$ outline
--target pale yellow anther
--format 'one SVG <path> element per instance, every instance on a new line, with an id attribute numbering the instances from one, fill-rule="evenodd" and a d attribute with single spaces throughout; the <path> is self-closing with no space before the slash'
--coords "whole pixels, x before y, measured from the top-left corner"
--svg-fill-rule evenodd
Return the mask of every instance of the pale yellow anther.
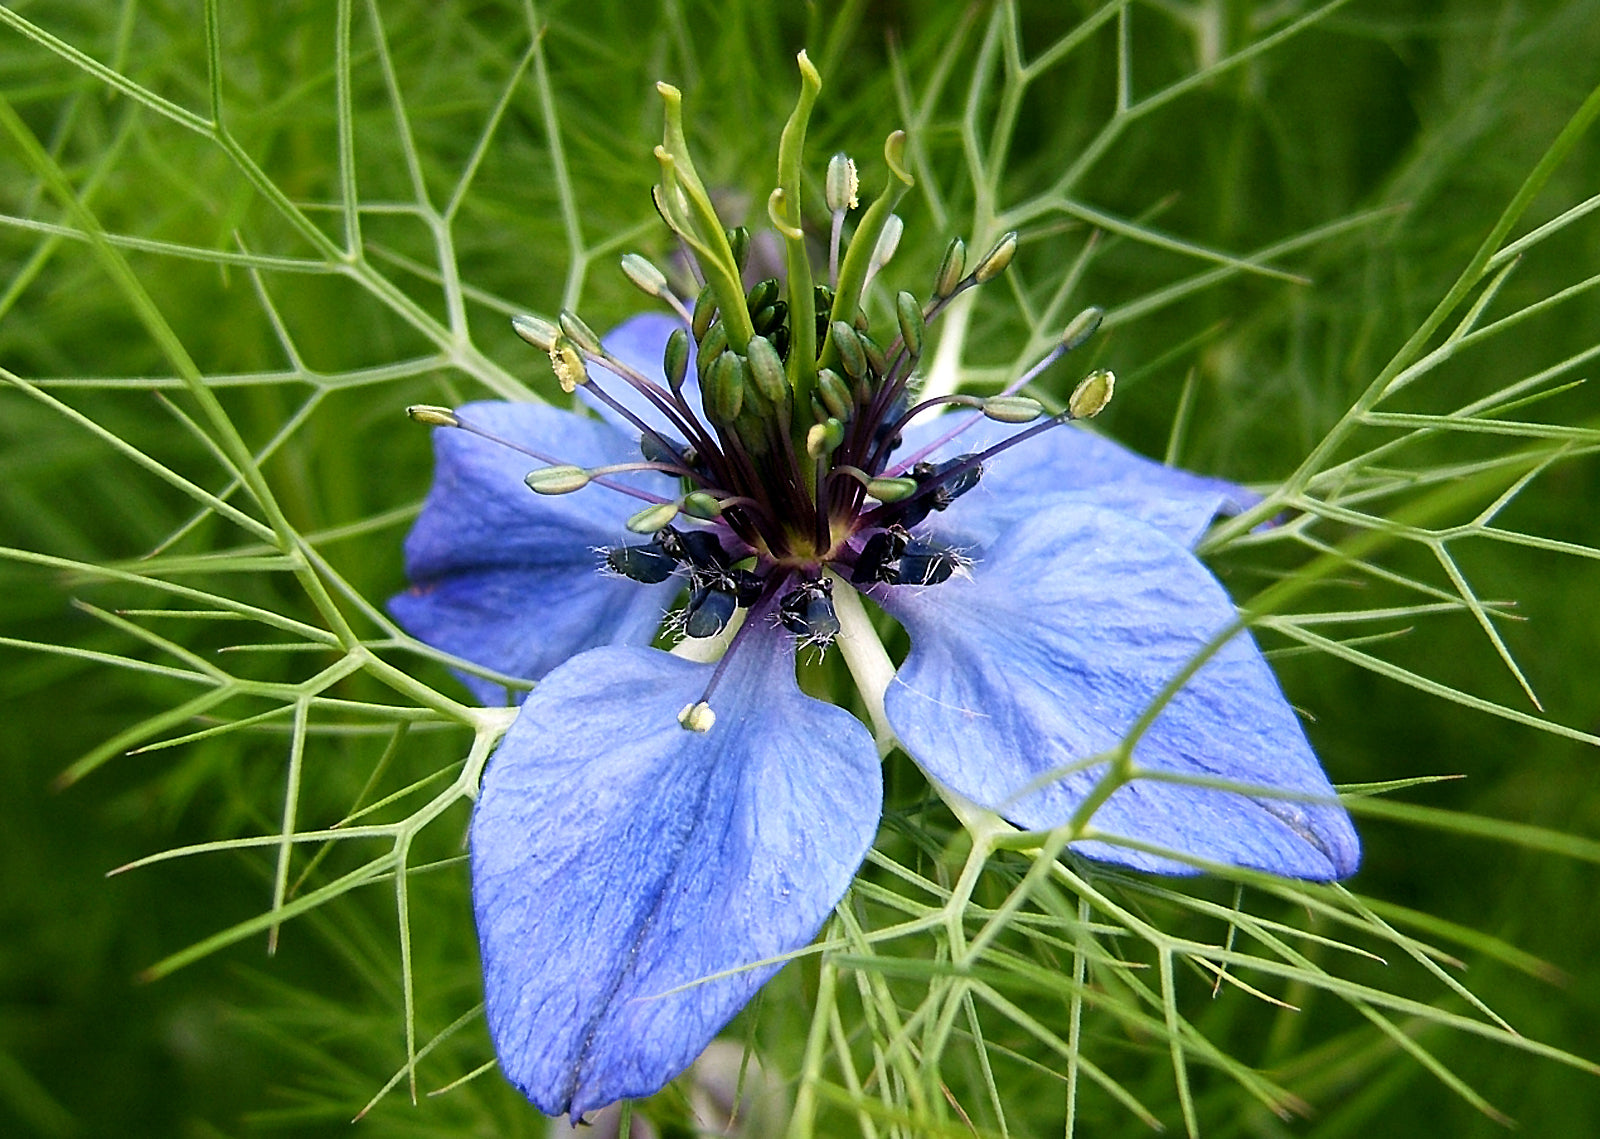
<path id="1" fill-rule="evenodd" d="M 1111 400 L 1114 392 L 1115 376 L 1110 370 L 1098 370 L 1089 374 L 1075 389 L 1069 401 L 1069 414 L 1076 419 L 1090 418 L 1102 411 Z"/>
<path id="2" fill-rule="evenodd" d="M 704 700 L 684 706 L 678 716 L 678 723 L 686 730 L 701 734 L 709 732 L 714 725 L 716 718 L 714 710 Z"/>

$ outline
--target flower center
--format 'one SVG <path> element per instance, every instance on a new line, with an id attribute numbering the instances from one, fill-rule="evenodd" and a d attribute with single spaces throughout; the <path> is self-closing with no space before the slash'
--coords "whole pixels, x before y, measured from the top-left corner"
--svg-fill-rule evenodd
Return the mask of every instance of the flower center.
<path id="1" fill-rule="evenodd" d="M 964 568 L 968 559 L 918 527 L 978 484 L 989 457 L 1069 419 L 1094 415 L 1111 398 L 1112 374 L 1092 372 L 1058 414 L 1018 392 L 1054 360 L 1092 335 L 1103 314 L 1091 308 L 1073 320 L 1050 355 L 995 397 L 954 395 L 914 402 L 914 381 L 928 326 L 961 294 L 1002 274 L 1017 252 L 1018 235 L 1009 232 L 969 269 L 963 241 L 949 242 L 925 302 L 905 290 L 893 296 L 892 315 L 875 329 L 867 314 L 867 289 L 895 251 L 903 227 L 892 209 L 912 182 L 901 162 L 905 135 L 896 131 L 885 143 L 886 184 L 844 241 L 846 217 L 859 206 L 855 164 L 841 154 L 830 160 L 824 185 L 830 224 L 826 273 L 814 271 L 801 218 L 800 152 L 818 80 L 802 54 L 803 91 L 780 146 L 778 187 L 768 200 L 768 215 L 784 246 L 785 272 L 743 287 L 752 240 L 747 228 L 724 227 L 695 171 L 682 130 L 679 92 L 661 84 L 667 121 L 654 202 L 704 282 L 691 306 L 679 298 L 662 272 L 636 253 L 622 259 L 631 281 L 673 309 L 684 323 L 666 340 L 660 377 L 645 375 L 611 353 L 579 317 L 563 311 L 558 326 L 526 315 L 512 321 L 520 336 L 546 351 L 565 391 L 584 391 L 639 430 L 640 461 L 586 470 L 541 454 L 527 484 L 539 494 L 565 494 L 598 483 L 647 502 L 626 524 L 643 539 L 604 550 L 605 569 L 642 583 L 659 584 L 679 573 L 687 579 L 687 600 L 672 622 L 688 638 L 720 635 L 741 609 L 781 625 L 803 643 L 827 646 L 840 631 L 829 571 L 859 587 L 939 585 Z M 1027 428 L 986 450 L 937 459 L 947 443 L 982 417 Z M 898 455 L 905 429 L 916 417 L 954 407 L 971 409 L 946 434 L 909 456 Z M 645 469 L 677 480 L 674 496 L 652 494 L 610 476 Z M 414 418 L 486 434 L 444 408 L 412 408 Z M 713 718 L 704 700 L 684 711 L 684 726 L 705 731 Z M 621 399 L 616 380 L 633 390 L 633 400 Z"/>

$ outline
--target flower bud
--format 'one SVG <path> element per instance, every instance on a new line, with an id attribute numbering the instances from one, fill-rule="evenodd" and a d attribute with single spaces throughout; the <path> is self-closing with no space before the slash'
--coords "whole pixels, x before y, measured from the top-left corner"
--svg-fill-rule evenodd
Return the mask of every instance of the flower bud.
<path id="1" fill-rule="evenodd" d="M 1104 309 L 1097 306 L 1090 306 L 1079 313 L 1071 320 L 1063 331 L 1060 340 L 1063 350 L 1070 351 L 1080 346 L 1092 337 L 1099 328 L 1105 315 Z"/>
<path id="2" fill-rule="evenodd" d="M 891 213 L 886 219 L 869 263 L 869 276 L 874 274 L 891 260 L 898 246 L 904 231 L 904 222 L 898 215 Z"/>
<path id="3" fill-rule="evenodd" d="M 549 352 L 559 334 L 559 328 L 547 321 L 528 314 L 515 314 L 511 320 L 513 330 L 520 337 L 542 351 Z"/>
<path id="4" fill-rule="evenodd" d="M 1006 269 L 1012 261 L 1017 247 L 1018 239 L 1016 232 L 1012 231 L 1004 235 L 997 244 L 980 262 L 973 272 L 974 281 L 981 284 L 993 279 Z"/>
<path id="5" fill-rule="evenodd" d="M 818 371 L 816 393 L 830 416 L 841 421 L 848 421 L 853 415 L 855 403 L 848 387 L 838 373 L 829 368 Z"/>
<path id="6" fill-rule="evenodd" d="M 1115 376 L 1110 370 L 1098 370 L 1091 373 L 1077 386 L 1069 400 L 1068 410 L 1072 419 L 1085 419 L 1097 415 L 1111 400 L 1114 390 Z"/>
<path id="7" fill-rule="evenodd" d="M 553 465 L 532 471 L 525 476 L 525 485 L 540 495 L 558 495 L 570 493 L 587 486 L 591 480 L 589 472 L 580 467 L 569 465 Z"/>
<path id="8" fill-rule="evenodd" d="M 806 447 L 808 456 L 814 459 L 823 459 L 832 453 L 842 443 L 844 434 L 843 426 L 838 419 L 830 417 L 823 422 L 815 424 L 807 430 Z"/>
<path id="9" fill-rule="evenodd" d="M 726 234 L 735 264 L 742 274 L 746 266 L 751 245 L 750 231 L 744 226 L 737 226 L 726 229 Z"/>
<path id="10" fill-rule="evenodd" d="M 690 516 L 710 521 L 720 516 L 722 512 L 721 502 L 713 495 L 705 491 L 697 490 L 685 495 L 683 502 L 683 511 Z"/>
<path id="11" fill-rule="evenodd" d="M 741 358 L 730 350 L 726 350 L 717 357 L 708 370 L 704 382 L 705 406 L 713 421 L 722 424 L 731 424 L 739 415 L 744 403 L 744 378 Z"/>
<path id="12" fill-rule="evenodd" d="M 727 348 L 728 342 L 726 329 L 720 321 L 711 326 L 708 332 L 699 341 L 699 349 L 697 355 L 697 373 L 703 384 L 711 366 Z"/>
<path id="13" fill-rule="evenodd" d="M 664 274 L 648 259 L 637 253 L 628 253 L 621 258 L 621 267 L 624 274 L 634 285 L 647 295 L 654 297 L 661 298 L 671 295 L 669 284 Z"/>
<path id="14" fill-rule="evenodd" d="M 867 360 L 865 354 L 854 330 L 850 325 L 842 321 L 833 321 L 830 327 L 832 340 L 844 372 L 853 379 L 865 374 L 867 367 Z"/>
<path id="15" fill-rule="evenodd" d="M 920 305 L 913 294 L 902 290 L 896 296 L 896 312 L 903 344 L 912 358 L 921 357 L 925 330 L 925 324 Z"/>
<path id="16" fill-rule="evenodd" d="M 646 534 L 656 533 L 672 523 L 679 513 L 679 504 L 675 502 L 666 502 L 649 506 L 630 517 L 625 524 L 626 528 L 633 533 Z"/>
<path id="17" fill-rule="evenodd" d="M 1013 424 L 1021 424 L 1030 422 L 1040 417 L 1044 412 L 1042 405 L 1037 401 L 1028 397 L 1018 396 L 998 396 L 984 400 L 982 404 L 983 413 L 989 418 L 1002 423 Z"/>
<path id="18" fill-rule="evenodd" d="M 697 343 L 703 341 L 717 313 L 716 297 L 711 285 L 707 284 L 698 295 L 692 314 L 691 330 Z"/>
<path id="19" fill-rule="evenodd" d="M 902 501 L 916 492 L 919 488 L 919 484 L 915 479 L 900 477 L 902 478 L 878 478 L 870 480 L 866 485 L 867 494 L 881 502 L 890 503 Z"/>
<path id="20" fill-rule="evenodd" d="M 425 425 L 439 427 L 460 427 L 460 421 L 450 409 L 429 405 L 413 405 L 406 408 L 406 414 L 414 421 Z"/>
<path id="21" fill-rule="evenodd" d="M 558 318 L 561 331 L 580 348 L 587 352 L 598 354 L 602 352 L 600 340 L 593 330 L 574 313 L 569 310 L 562 310 Z"/>
<path id="22" fill-rule="evenodd" d="M 753 313 L 773 304 L 779 298 L 780 284 L 777 278 L 769 276 L 751 287 L 746 296 L 746 308 Z"/>
<path id="23" fill-rule="evenodd" d="M 789 386 L 783 363 L 771 341 L 761 336 L 751 337 L 747 349 L 747 359 L 752 381 L 759 393 L 770 403 L 777 405 L 787 402 L 791 390 Z"/>
<path id="24" fill-rule="evenodd" d="M 830 158 L 825 178 L 825 203 L 831 214 L 858 208 L 859 177 L 854 162 L 846 154 L 839 153 Z"/>
<path id="25" fill-rule="evenodd" d="M 945 253 L 935 277 L 934 295 L 941 299 L 946 298 L 954 293 L 962 278 L 965 268 L 965 243 L 957 237 L 952 239 Z"/>
<path id="26" fill-rule="evenodd" d="M 663 363 L 663 372 L 670 389 L 675 393 L 681 390 L 685 378 L 688 361 L 689 345 L 687 332 L 681 328 L 675 328 L 669 336 L 664 350 Z"/>
<path id="27" fill-rule="evenodd" d="M 888 369 L 887 358 L 882 347 L 867 334 L 865 330 L 858 331 L 857 337 L 868 364 L 869 374 L 879 376 L 885 375 Z"/>
<path id="28" fill-rule="evenodd" d="M 752 325 L 757 333 L 770 338 L 778 335 L 780 331 L 787 332 L 782 326 L 787 313 L 787 302 L 778 300 L 751 313 Z"/>

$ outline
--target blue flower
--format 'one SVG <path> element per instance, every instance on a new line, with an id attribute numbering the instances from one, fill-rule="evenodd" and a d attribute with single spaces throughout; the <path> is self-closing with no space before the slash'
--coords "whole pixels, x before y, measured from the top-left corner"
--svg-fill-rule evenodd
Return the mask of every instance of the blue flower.
<path id="1" fill-rule="evenodd" d="M 1153 707 L 1131 750 L 1132 774 L 1095 808 L 1075 854 L 1145 872 L 1183 874 L 1209 863 L 1322 881 L 1355 871 L 1359 841 L 1274 678 L 1248 634 L 1233 635 L 1164 703 L 1163 692 L 1237 616 L 1228 595 L 1190 551 L 1212 518 L 1253 501 L 1240 487 L 1155 464 L 1065 421 L 1095 413 L 1110 395 L 1110 373 L 1094 373 L 1057 416 L 1024 397 L 908 399 L 924 328 L 954 295 L 1001 272 L 1017 246 L 1011 235 L 967 273 L 962 247 L 952 244 L 926 306 L 902 292 L 888 350 L 865 331 L 859 304 L 895 185 L 865 215 L 831 287 L 782 290 L 774 278 L 743 291 L 741 234 L 720 229 L 686 154 L 671 88 L 657 208 L 698 257 L 707 287 L 692 317 L 659 277 L 632 266 L 630 276 L 681 314 L 633 318 L 601 343 L 577 318 L 518 324 L 600 417 L 520 403 L 412 410 L 436 430 L 436 479 L 405 547 L 412 587 L 389 605 L 414 636 L 493 673 L 537 681 L 489 764 L 471 823 L 471 871 L 490 1029 L 506 1076 L 543 1112 L 578 1116 L 618 1099 L 651 1094 L 683 1070 L 789 955 L 807 945 L 840 899 L 874 839 L 882 802 L 878 742 L 851 713 L 801 693 L 794 675 L 796 647 L 872 635 L 850 591 L 865 593 L 908 631 L 910 654 L 866 699 L 897 742 L 953 804 L 984 809 L 1028 830 L 1062 827 L 1099 791 L 1111 758 Z M 669 625 L 692 640 L 722 636 L 726 650 L 709 664 L 650 647 L 678 597 Z M 836 227 L 855 195 L 837 161 L 828 176 Z M 808 282 L 803 236 L 791 226 L 789 280 Z M 501 683 L 463 675 L 485 703 L 508 699 Z M 1084 338 L 1077 321 L 1050 360 Z M 891 138 L 890 169 L 905 182 Z"/>
<path id="2" fill-rule="evenodd" d="M 601 570 L 594 550 L 616 543 L 639 500 L 598 486 L 565 496 L 534 495 L 523 485 L 527 456 L 464 430 L 438 429 L 436 480 L 405 549 L 412 589 L 392 599 L 391 610 L 419 638 L 493 671 L 538 680 L 490 765 L 472 823 L 472 874 L 490 1023 L 506 1074 L 542 1111 L 578 1115 L 620 1098 L 647 1095 L 681 1072 L 778 966 L 773 960 L 807 944 L 840 898 L 874 838 L 882 796 L 876 746 L 850 714 L 802 694 L 793 679 L 794 635 L 755 619 L 715 680 L 713 730 L 684 731 L 678 714 L 701 700 L 718 668 L 648 647 L 683 580 L 679 574 L 652 585 Z M 1239 487 L 1156 465 L 1088 432 L 1067 426 L 992 458 L 975 488 L 910 530 L 911 539 L 962 552 L 965 570 L 936 585 L 872 583 L 866 591 L 908 629 L 913 647 L 884 696 L 887 714 L 906 752 L 942 786 L 1031 830 L 1065 824 L 1105 767 L 1073 765 L 1111 751 L 1175 673 L 1236 614 L 1229 597 L 1189 549 L 1215 514 L 1250 502 Z M 1247 635 L 1237 636 L 1207 662 L 1155 720 L 1133 753 L 1139 768 L 1262 786 L 1304 798 L 1260 798 L 1141 778 L 1115 792 L 1092 817 L 1095 830 L 1184 856 L 1308 879 L 1335 879 L 1357 868 L 1358 840 L 1268 667 Z M 524 448 L 591 468 L 634 462 L 639 441 L 610 422 L 533 404 L 481 403 L 458 409 L 458 418 Z M 609 353 L 636 366 L 657 358 L 675 321 L 634 318 L 605 341 Z M 1094 838 L 1072 848 L 1093 859 L 1158 873 L 1192 872 L 1190 863 Z M 1005 434 L 987 420 L 930 457 L 936 463 Z M 906 435 L 905 452 L 946 431 L 946 415 Z M 504 701 L 504 687 L 464 674 L 480 699 Z"/>

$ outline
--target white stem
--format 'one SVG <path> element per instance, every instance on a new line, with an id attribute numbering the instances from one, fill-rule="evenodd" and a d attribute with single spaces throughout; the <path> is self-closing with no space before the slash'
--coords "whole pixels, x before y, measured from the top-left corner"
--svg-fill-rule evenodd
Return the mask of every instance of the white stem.
<path id="1" fill-rule="evenodd" d="M 887 755 L 899 742 L 886 715 L 885 696 L 896 670 L 863 606 L 858 592 L 834 572 L 829 573 L 834 583 L 833 602 L 841 630 L 836 642 L 868 710 L 880 756 Z M 974 803 L 942 784 L 924 771 L 931 785 L 974 839 L 975 844 L 988 849 L 994 837 L 1015 833 L 1018 829 L 995 813 Z"/>
<path id="2" fill-rule="evenodd" d="M 895 668 L 854 587 L 830 570 L 829 575 L 834 584 L 833 603 L 841 630 L 836 642 L 868 710 L 880 756 L 886 755 L 899 743 L 885 713 L 885 694 L 894 677 Z"/>
<path id="3" fill-rule="evenodd" d="M 747 611 L 739 607 L 722 631 L 710 637 L 699 638 L 684 636 L 670 651 L 672 655 L 698 663 L 714 663 L 722 658 L 735 634 L 742 625 Z"/>
<path id="4" fill-rule="evenodd" d="M 917 397 L 923 400 L 955 394 L 961 386 L 962 362 L 965 341 L 972 317 L 976 289 L 968 289 L 952 300 L 939 318 L 940 334 L 934 356 Z"/>

